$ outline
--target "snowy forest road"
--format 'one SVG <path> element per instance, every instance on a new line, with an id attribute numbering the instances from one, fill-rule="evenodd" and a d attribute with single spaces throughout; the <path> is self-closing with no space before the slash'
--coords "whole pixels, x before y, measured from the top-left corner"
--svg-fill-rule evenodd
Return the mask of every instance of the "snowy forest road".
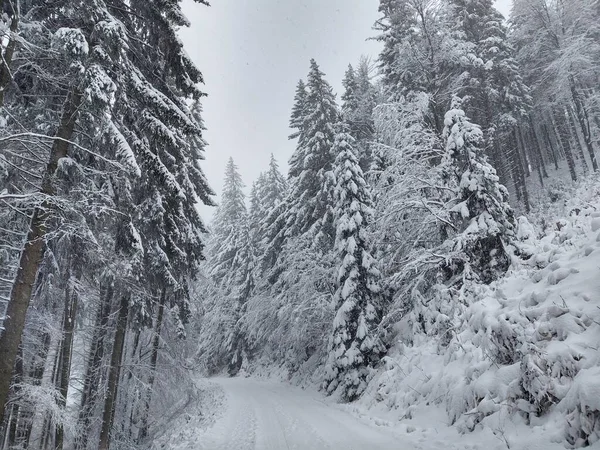
<path id="1" fill-rule="evenodd" d="M 347 412 L 326 403 L 315 393 L 286 385 L 249 378 L 221 378 L 212 380 L 221 386 L 225 392 L 226 404 L 221 417 L 208 429 L 198 434 L 198 440 L 193 448 L 209 450 L 378 450 L 399 450 L 415 448 L 413 443 L 402 443 L 402 435 L 394 433 L 393 429 L 386 427 L 380 427 L 362 421 Z"/>

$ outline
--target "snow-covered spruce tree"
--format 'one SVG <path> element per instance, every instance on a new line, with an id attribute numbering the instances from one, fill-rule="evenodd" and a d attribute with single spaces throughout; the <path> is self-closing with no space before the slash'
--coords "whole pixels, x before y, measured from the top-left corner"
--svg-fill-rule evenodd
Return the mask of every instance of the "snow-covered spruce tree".
<path id="1" fill-rule="evenodd" d="M 366 57 L 362 57 L 356 70 L 350 65 L 347 69 L 343 83 L 345 89 L 342 99 L 343 102 L 341 110 L 342 117 L 349 128 L 349 131 L 355 140 L 354 148 L 364 173 L 369 170 L 372 162 L 371 147 L 374 133 L 373 114 L 373 110 L 376 104 L 376 91 L 371 82 L 371 66 L 369 61 Z"/>
<path id="2" fill-rule="evenodd" d="M 284 201 L 287 195 L 287 182 L 281 173 L 277 162 L 272 153 L 271 155 L 268 170 L 260 175 L 253 185 L 251 192 L 250 199 L 249 221 L 252 229 L 252 238 L 255 243 L 257 255 L 260 260 L 264 260 L 266 251 L 268 246 L 268 233 L 271 226 L 271 221 L 281 213 Z M 257 271 L 261 264 L 257 261 Z"/>
<path id="3" fill-rule="evenodd" d="M 323 335 L 329 327 L 327 298 L 331 295 L 332 251 L 335 237 L 333 226 L 333 196 L 332 167 L 335 158 L 332 149 L 339 115 L 332 89 L 315 61 L 311 60 L 310 69 L 307 80 L 304 116 L 299 132 L 296 150 L 290 160 L 287 195 L 284 201 L 278 203 L 269 214 L 266 220 L 265 250 L 261 257 L 259 269 L 261 276 L 257 291 L 249 306 L 249 321 L 247 327 L 252 334 L 253 344 L 261 348 L 263 356 L 280 361 L 284 360 L 287 368 L 293 372 L 298 370 L 316 354 L 323 355 L 325 348 Z"/>
<path id="4" fill-rule="evenodd" d="M 523 81 L 518 64 L 515 58 L 516 52 L 508 40 L 504 17 L 495 9 L 493 0 L 450 0 L 449 16 L 452 38 L 459 50 L 459 58 L 454 60 L 452 90 L 464 99 L 463 107 L 467 115 L 482 127 L 485 140 L 485 150 L 505 184 L 511 177 L 515 185 L 518 200 L 522 200 L 527 211 L 529 207 L 528 193 L 525 178 L 526 167 L 524 150 L 514 142 L 514 133 L 518 124 L 525 121 L 531 107 L 530 91 Z"/>
<path id="5" fill-rule="evenodd" d="M 529 88 L 524 84 L 515 56 L 516 52 L 508 40 L 504 16 L 495 9 L 493 0 L 449 0 L 449 18 L 453 40 L 461 45 L 460 66 L 456 68 L 459 77 L 453 82 L 453 90 L 465 100 L 464 108 L 468 115 L 485 127 L 497 126 L 498 116 L 509 113 L 515 120 L 526 115 L 530 106 Z M 483 112 L 481 105 L 488 107 Z M 472 104 L 473 110 L 466 109 Z"/>
<path id="6" fill-rule="evenodd" d="M 233 287 L 231 282 L 235 277 L 235 263 L 240 244 L 240 233 L 247 214 L 245 202 L 244 185 L 233 159 L 229 158 L 226 166 L 224 184 L 220 202 L 212 226 L 212 235 L 209 246 L 210 259 L 208 263 L 210 276 L 227 291 Z"/>
<path id="7" fill-rule="evenodd" d="M 8 306 L 8 317 L 0 341 L 0 352 L 2 356 L 0 366 L 0 404 L 4 404 L 25 319 L 37 273 L 45 250 L 49 232 L 53 231 L 56 210 L 77 214 L 78 202 L 66 202 L 55 209 L 63 193 L 59 182 L 65 171 L 78 172 L 82 167 L 75 158 L 70 158 L 71 142 L 74 138 L 77 124 L 83 130 L 89 130 L 90 123 L 96 130 L 100 125 L 100 120 L 81 120 L 83 111 L 104 117 L 114 92 L 113 87 L 103 67 L 103 62 L 110 60 L 111 54 L 106 47 L 116 40 L 104 33 L 101 9 L 97 4 L 78 4 L 74 2 L 58 2 L 53 9 L 54 15 L 42 14 L 48 9 L 34 8 L 45 31 L 39 40 L 40 47 L 32 46 L 28 49 L 38 49 L 37 55 L 32 55 L 15 81 L 20 93 L 34 95 L 41 92 L 44 84 L 51 87 L 43 91 L 52 106 L 60 109 L 60 113 L 53 116 L 51 112 L 38 116 L 45 127 L 39 134 L 47 135 L 53 146 L 47 156 L 47 165 L 41 171 L 42 177 L 38 193 L 45 198 L 43 203 L 37 201 L 32 209 L 28 236 L 22 251 Z M 43 80 L 36 80 L 35 71 L 45 73 Z M 91 164 L 89 168 L 96 171 L 99 167 Z M 82 185 L 77 185 L 77 192 L 82 192 Z M 31 100 L 30 105 L 36 102 L 39 106 L 40 101 Z M 89 161 L 91 152 L 87 151 L 86 156 Z M 61 85 L 63 89 L 57 89 L 55 83 Z M 52 116 L 55 120 L 53 125 L 49 120 Z M 52 52 L 52 57 L 48 59 L 48 51 Z M 103 158 L 94 158 L 97 163 Z M 65 77 L 65 66 L 68 70 Z"/>
<path id="8" fill-rule="evenodd" d="M 242 317 L 246 308 L 246 303 L 254 288 L 254 269 L 256 258 L 256 247 L 255 230 L 250 229 L 251 215 L 246 211 L 244 185 L 234 162 L 231 157 L 226 166 L 225 179 L 221 200 L 213 224 L 213 234 L 210 239 L 207 264 L 209 274 L 222 293 L 222 302 L 212 311 L 207 311 L 207 316 L 216 316 L 208 319 L 208 325 L 202 332 L 211 353 L 204 356 L 210 359 L 211 370 L 218 370 L 226 366 L 231 375 L 237 374 L 241 366 L 246 339 L 242 332 Z M 223 345 L 215 346 L 209 341 L 221 340 Z"/>
<path id="9" fill-rule="evenodd" d="M 265 172 L 264 187 L 259 190 L 262 206 L 267 213 L 285 200 L 287 189 L 287 181 L 279 169 L 279 166 L 273 154 L 271 154 L 268 170 Z"/>
<path id="10" fill-rule="evenodd" d="M 289 139 L 296 139 L 300 137 L 302 133 L 304 120 L 306 115 L 306 103 L 307 91 L 305 82 L 301 79 L 297 84 L 292 111 L 290 118 L 290 126 L 294 131 L 289 137 Z"/>
<path id="11" fill-rule="evenodd" d="M 267 175 L 261 172 L 258 178 L 253 182 L 249 197 L 248 222 L 253 231 L 254 238 L 259 244 L 263 236 L 263 231 L 261 228 L 261 223 L 265 218 L 268 213 L 268 208 L 264 201 L 266 190 L 266 181 Z"/>
<path id="12" fill-rule="evenodd" d="M 337 154 L 334 171 L 336 183 L 334 216 L 336 231 L 335 249 L 339 265 L 337 269 L 337 289 L 333 299 L 337 311 L 333 324 L 333 333 L 330 339 L 326 378 L 324 386 L 329 394 L 339 388 L 343 400 L 353 401 L 365 390 L 369 375 L 369 371 L 385 352 L 385 348 L 378 335 L 377 327 L 381 318 L 381 299 L 380 274 L 369 251 L 367 229 L 372 216 L 370 194 L 352 146 L 353 138 L 341 127 L 336 136 L 334 150 Z"/>
<path id="13" fill-rule="evenodd" d="M 304 98 L 301 90 L 297 92 L 290 125 L 299 132 L 292 135 L 298 138 L 296 149 L 289 162 L 288 184 L 289 188 L 286 200 L 282 203 L 269 215 L 267 233 L 268 244 L 261 262 L 261 267 L 268 279 L 270 284 L 274 283 L 284 267 L 282 249 L 287 239 L 298 236 L 309 231 L 315 226 L 314 235 L 318 235 L 322 224 L 326 229 L 328 225 L 321 220 L 330 211 L 331 200 L 327 192 L 328 174 L 331 170 L 334 159 L 332 148 L 334 140 L 334 127 L 339 115 L 331 85 L 324 79 L 324 75 L 314 59 L 310 63 L 310 69 L 305 87 L 306 94 Z M 333 243 L 333 235 L 329 240 Z"/>
<path id="14" fill-rule="evenodd" d="M 247 355 L 248 345 L 243 323 L 247 309 L 247 304 L 255 288 L 255 268 L 257 257 L 256 241 L 253 237 L 254 231 L 250 227 L 249 218 L 245 217 L 240 226 L 238 242 L 239 248 L 235 255 L 234 266 L 235 273 L 234 286 L 231 295 L 233 299 L 232 326 L 226 336 L 226 348 L 228 355 L 228 373 L 232 376 L 238 373 Z"/>
<path id="15" fill-rule="evenodd" d="M 508 193 L 505 187 L 501 185 L 494 169 L 488 162 L 483 150 L 483 133 L 478 126 L 470 122 L 461 108 L 462 100 L 455 96 L 452 101 L 452 105 L 445 118 L 445 135 L 447 139 L 446 150 L 442 164 L 443 177 L 448 187 L 456 189 L 456 197 L 451 211 L 452 230 L 446 229 L 451 235 L 447 242 L 449 254 L 445 258 L 442 268 L 445 280 L 451 280 L 457 276 L 470 278 L 485 283 L 489 283 L 505 273 L 511 262 L 508 246 L 513 239 L 514 221 L 513 211 L 508 203 Z"/>
<path id="16" fill-rule="evenodd" d="M 379 12 L 383 15 L 375 24 L 375 28 L 382 33 L 377 38 L 385 46 L 379 56 L 379 65 L 388 98 L 392 101 L 398 101 L 412 93 L 427 93 L 430 97 L 429 112 L 427 119 L 429 126 L 441 134 L 443 128 L 444 106 L 450 98 L 449 84 L 451 80 L 448 69 L 451 61 L 456 58 L 457 50 L 449 38 L 449 30 L 444 19 L 444 2 L 436 2 L 429 0 L 380 0 Z"/>
<path id="17" fill-rule="evenodd" d="M 339 115 L 334 94 L 330 85 L 324 78 L 324 74 L 313 58 L 310 63 L 310 68 L 306 85 L 307 92 L 305 101 L 304 116 L 296 150 L 290 160 L 289 176 L 290 180 L 290 199 L 289 212 L 291 216 L 287 223 L 288 229 L 287 236 L 293 236 L 306 232 L 319 220 L 324 216 L 328 206 L 319 194 L 326 180 L 326 173 L 330 171 L 335 157 L 332 148 L 335 134 L 334 127 L 338 120 Z"/>
<path id="18" fill-rule="evenodd" d="M 578 130 L 572 130 L 573 137 L 580 133 L 594 170 L 598 168 L 592 135 L 592 123 L 600 129 L 600 117 L 597 86 L 598 58 L 600 51 L 598 36 L 600 32 L 597 17 L 597 3 L 592 0 L 576 0 L 568 2 L 560 2 L 548 0 L 515 0 L 511 16 L 511 39 L 517 49 L 517 59 L 523 70 L 525 79 L 532 89 L 535 116 L 549 132 L 543 137 L 557 140 L 553 133 L 554 127 L 548 117 L 558 110 L 560 114 L 555 114 L 555 120 L 560 128 L 566 128 L 559 123 L 564 120 L 564 107 L 572 108 Z M 561 143 L 568 157 L 570 150 L 567 146 L 568 133 L 559 130 Z M 574 161 L 568 160 L 573 179 L 577 176 L 571 167 Z M 554 152 L 549 156 L 560 159 L 560 151 L 558 157 Z"/>

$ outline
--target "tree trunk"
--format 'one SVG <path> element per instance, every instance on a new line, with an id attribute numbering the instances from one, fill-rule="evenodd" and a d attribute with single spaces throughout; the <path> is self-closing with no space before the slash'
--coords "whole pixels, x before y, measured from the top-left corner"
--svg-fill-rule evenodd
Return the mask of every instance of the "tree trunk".
<path id="1" fill-rule="evenodd" d="M 101 373 L 102 370 L 101 365 L 104 357 L 105 341 L 105 337 L 110 316 L 111 305 L 114 293 L 113 290 L 112 280 L 101 282 L 100 297 L 100 302 L 96 317 L 94 331 L 87 364 L 81 398 L 81 404 L 78 416 L 78 435 L 75 446 L 76 450 L 86 450 L 88 442 L 93 411 L 96 405 L 97 399 L 97 393 L 100 387 Z"/>
<path id="2" fill-rule="evenodd" d="M 61 353 L 58 389 L 60 394 L 59 403 L 59 407 L 65 409 L 70 377 L 72 351 L 76 316 L 78 305 L 79 294 L 77 285 L 81 276 L 79 272 L 76 276 L 68 278 L 65 288 L 65 305 L 63 321 L 63 333 L 62 338 Z M 64 428 L 61 424 L 57 424 L 55 434 L 55 450 L 62 450 L 64 438 Z"/>
<path id="3" fill-rule="evenodd" d="M 538 168 L 544 178 L 548 178 L 548 174 L 543 156 L 541 144 L 537 134 L 536 128 L 530 115 L 529 120 L 531 139 L 535 149 L 538 159 L 539 166 Z"/>
<path id="4" fill-rule="evenodd" d="M 148 423 L 153 387 L 155 379 L 157 361 L 160 344 L 160 337 L 163 319 L 166 296 L 166 289 L 163 288 L 159 302 L 158 310 L 152 345 L 152 350 L 150 364 L 150 373 L 148 381 L 148 387 L 145 396 L 145 401 L 142 416 L 138 443 L 142 442 L 148 435 Z"/>
<path id="5" fill-rule="evenodd" d="M 29 375 L 32 384 L 39 386 L 42 384 L 44 372 L 51 343 L 51 336 L 46 330 L 41 333 L 39 332 L 41 345 L 37 351 L 37 356 L 36 363 L 30 371 Z M 26 419 L 22 425 L 23 430 L 22 433 L 22 444 L 24 448 L 29 448 L 29 443 L 33 427 L 33 420 L 28 421 Z M 31 419 L 35 416 L 35 411 L 28 411 Z"/>
<path id="6" fill-rule="evenodd" d="M 566 118 L 564 115 L 564 111 L 559 110 L 554 115 L 553 121 L 554 127 L 557 131 L 557 139 L 564 152 L 567 162 L 572 180 L 577 182 L 577 175 L 572 150 L 570 145 L 568 129 L 566 123 Z"/>
<path id="7" fill-rule="evenodd" d="M 114 340 L 108 379 L 108 385 L 105 400 L 101 431 L 98 450 L 109 450 L 116 403 L 121 364 L 128 319 L 129 305 L 129 297 L 126 295 L 122 295 L 120 304 L 116 330 Z"/>
<path id="8" fill-rule="evenodd" d="M 512 135 L 513 153 L 514 157 L 515 175 L 515 179 L 517 184 L 516 188 L 519 193 L 518 197 L 520 197 L 525 208 L 526 213 L 529 213 L 531 209 L 530 206 L 529 195 L 526 182 L 523 157 L 519 143 L 518 129 L 514 128 Z"/>
<path id="9" fill-rule="evenodd" d="M 558 143 L 552 139 L 556 136 L 551 135 L 551 132 L 546 123 L 542 123 L 541 128 L 542 126 L 542 134 L 545 139 L 553 161 L 555 166 L 555 170 L 559 170 L 558 160 L 557 156 L 558 150 Z"/>
<path id="10" fill-rule="evenodd" d="M 10 37 L 4 53 L 2 56 L 2 60 L 0 64 L 0 107 L 4 107 L 5 93 L 12 79 L 11 66 L 17 43 L 16 34 L 19 24 L 19 19 L 18 12 L 13 8 L 13 15 L 11 19 L 10 30 Z M 0 7 L 3 8 L 2 2 L 0 2 Z M 0 13 L 4 10 L 0 9 Z"/>
<path id="11" fill-rule="evenodd" d="M 20 405 L 18 401 L 16 401 L 7 407 L 10 411 L 6 425 L 6 444 L 8 448 L 16 445 L 18 438 L 18 427 L 20 419 Z M 23 367 L 23 351 L 22 346 L 19 346 L 18 355 L 13 376 L 13 381 L 15 382 L 15 386 L 10 393 L 12 399 L 17 400 L 20 390 L 17 384 L 23 381 L 24 368 Z"/>
<path id="12" fill-rule="evenodd" d="M 581 130 L 583 134 L 584 142 L 590 156 L 594 172 L 598 171 L 598 164 L 596 158 L 595 152 L 593 147 L 591 129 L 588 115 L 584 104 L 580 94 L 577 89 L 572 75 L 570 78 L 570 85 L 573 102 L 575 106 L 576 113 Z"/>
<path id="13" fill-rule="evenodd" d="M 584 150 L 579 137 L 578 128 L 575 122 L 573 115 L 573 109 L 569 106 L 566 111 L 566 114 L 569 119 L 571 133 L 576 151 L 577 151 L 582 162 L 582 166 L 584 175 L 589 172 L 589 167 L 585 155 Z"/>
<path id="14" fill-rule="evenodd" d="M 127 396 L 126 403 L 129 409 L 126 415 L 128 418 L 128 430 L 123 429 L 123 432 L 128 432 L 129 437 L 133 440 L 137 439 L 133 434 L 133 426 L 139 424 L 138 416 L 135 414 L 139 414 L 139 409 L 138 405 L 141 399 L 140 391 L 137 386 L 133 390 L 131 384 L 133 379 L 134 373 L 133 369 L 131 367 L 128 371 L 127 380 L 127 390 L 126 394 Z M 134 335 L 130 360 L 133 366 L 139 365 L 141 360 L 140 348 L 141 328 L 137 327 L 134 332 Z"/>
<path id="15" fill-rule="evenodd" d="M 30 301 L 33 287 L 45 248 L 46 222 L 50 215 L 53 203 L 49 200 L 45 200 L 41 206 L 35 208 L 32 217 L 30 227 L 20 259 L 19 265 L 6 310 L 6 317 L 3 324 L 4 330 L 0 338 L 0 424 L 2 422 L 10 388 L 10 383 Z M 75 91 L 69 94 L 64 107 L 60 125 L 56 136 L 61 139 L 55 139 L 51 150 L 49 162 L 44 173 L 41 189 L 41 193 L 51 197 L 55 194 L 54 177 L 58 167 L 59 160 L 67 156 L 70 141 L 73 135 L 82 98 L 82 93 Z"/>

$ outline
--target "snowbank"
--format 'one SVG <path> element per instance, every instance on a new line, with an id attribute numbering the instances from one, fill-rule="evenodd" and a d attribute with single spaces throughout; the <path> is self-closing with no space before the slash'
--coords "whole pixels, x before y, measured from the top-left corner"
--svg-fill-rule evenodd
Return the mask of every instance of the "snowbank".
<path id="1" fill-rule="evenodd" d="M 412 316 L 407 316 L 396 327 L 396 342 L 361 400 L 350 408 L 361 414 L 374 414 L 392 423 L 400 422 L 405 426 L 443 434 L 462 433 L 460 449 L 470 442 L 477 448 L 491 448 L 486 443 L 503 448 L 533 449 L 574 448 L 600 444 L 600 253 L 600 184 L 590 179 L 583 183 L 571 200 L 562 201 L 551 210 L 556 216 L 540 213 L 534 226 L 524 219 L 519 219 L 519 232 L 524 252 L 532 256 L 526 261 L 514 261 L 508 275 L 491 286 L 478 287 L 476 300 L 461 313 L 459 326 L 454 328 L 449 343 L 419 333 Z"/>

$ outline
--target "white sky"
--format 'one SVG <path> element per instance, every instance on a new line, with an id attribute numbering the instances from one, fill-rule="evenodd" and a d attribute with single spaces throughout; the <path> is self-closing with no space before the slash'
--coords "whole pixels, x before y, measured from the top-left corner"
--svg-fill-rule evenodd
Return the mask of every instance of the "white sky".
<path id="1" fill-rule="evenodd" d="M 220 193 L 225 164 L 231 155 L 239 168 L 245 184 L 249 186 L 267 166 L 271 152 L 275 155 L 283 172 L 287 172 L 287 161 L 294 149 L 294 143 L 286 138 L 289 134 L 288 121 L 297 80 L 306 77 L 310 58 L 315 58 L 336 92 L 341 95 L 341 80 L 348 64 L 357 62 L 362 54 L 376 58 L 380 47 L 378 43 L 368 39 L 377 33 L 371 28 L 379 16 L 377 0 L 210 0 L 211 7 L 184 0 L 184 12 L 192 24 L 190 28 L 181 30 L 181 36 L 188 53 L 203 73 L 205 80 L 204 91 L 210 95 L 204 99 L 204 117 L 207 128 L 205 137 L 209 144 L 203 168 L 213 189 Z M 498 8 L 508 16 L 510 0 L 498 0 Z M 213 212 L 203 210 L 207 219 Z"/>

